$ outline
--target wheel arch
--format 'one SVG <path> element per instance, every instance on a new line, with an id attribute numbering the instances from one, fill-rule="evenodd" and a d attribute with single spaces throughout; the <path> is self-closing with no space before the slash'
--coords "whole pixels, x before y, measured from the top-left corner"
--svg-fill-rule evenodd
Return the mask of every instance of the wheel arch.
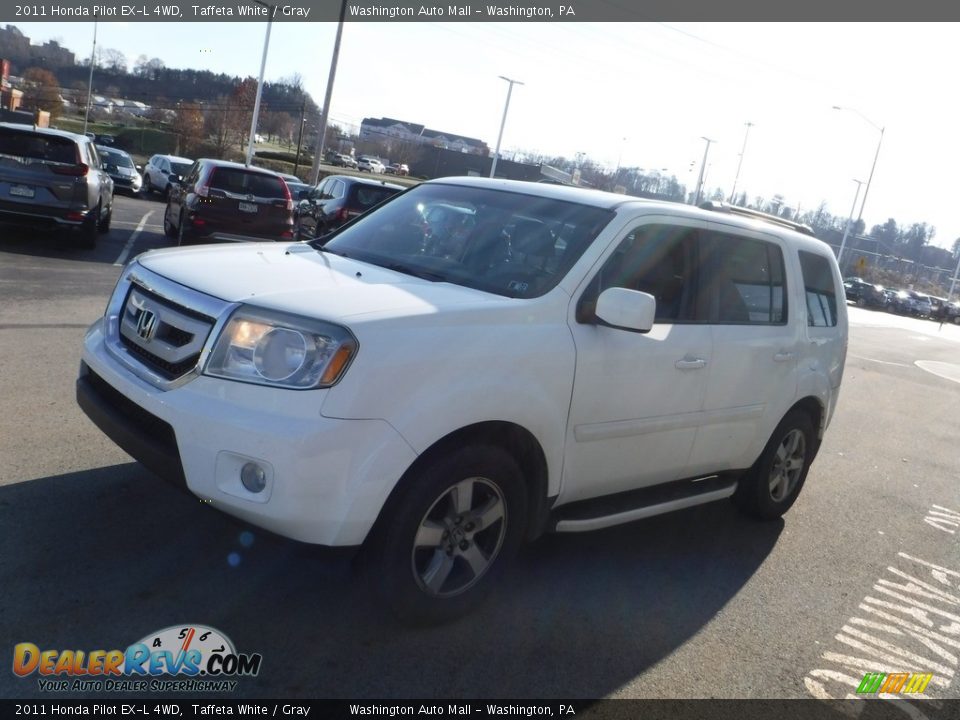
<path id="1" fill-rule="evenodd" d="M 797 410 L 803 412 L 809 416 L 812 424 L 816 431 L 814 454 L 815 456 L 820 446 L 824 434 L 826 417 L 826 409 L 820 398 L 811 395 L 803 398 L 798 401 L 785 413 L 784 417 L 791 412 Z"/>
<path id="2" fill-rule="evenodd" d="M 413 477 L 437 457 L 455 448 L 471 445 L 486 445 L 498 447 L 506 451 L 517 463 L 524 481 L 527 503 L 526 531 L 525 536 L 528 541 L 534 539 L 543 533 L 550 508 L 547 495 L 548 483 L 548 472 L 545 454 L 538 440 L 529 430 L 515 423 L 504 421 L 484 421 L 460 428 L 439 439 L 418 456 L 403 474 L 387 497 L 366 539 L 366 544 L 378 535 L 397 500 Z"/>

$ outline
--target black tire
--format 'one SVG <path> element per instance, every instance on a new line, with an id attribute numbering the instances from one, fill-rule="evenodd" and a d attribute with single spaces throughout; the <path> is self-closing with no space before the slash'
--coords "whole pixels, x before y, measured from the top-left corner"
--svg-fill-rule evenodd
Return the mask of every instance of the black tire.
<path id="1" fill-rule="evenodd" d="M 109 232 L 112 218 L 112 205 L 103 218 L 101 218 L 97 226 L 98 232 L 101 234 L 105 234 Z"/>
<path id="2" fill-rule="evenodd" d="M 856 306 L 862 308 L 866 307 L 866 303 L 865 299 L 861 297 L 856 300 Z"/>
<path id="3" fill-rule="evenodd" d="M 144 173 L 141 191 L 144 197 L 148 197 L 152 191 L 152 187 L 149 175 Z"/>
<path id="4" fill-rule="evenodd" d="M 496 586 L 522 542 L 526 520 L 526 494 L 520 469 L 510 454 L 495 446 L 464 446 L 428 460 L 425 465 L 409 474 L 384 508 L 361 562 L 377 596 L 400 620 L 413 624 L 433 624 L 448 621 L 467 614 L 483 601 Z"/>
<path id="5" fill-rule="evenodd" d="M 163 228 L 165 236 L 172 238 L 177 238 L 179 235 L 178 230 L 172 226 L 172 224 L 169 220 L 167 211 L 165 211 L 163 221 Z"/>
<path id="6" fill-rule="evenodd" d="M 746 515 L 761 520 L 771 520 L 781 517 L 797 499 L 817 450 L 817 437 L 809 415 L 796 409 L 789 412 L 776 428 L 756 463 L 740 478 L 737 490 L 732 498 L 735 505 Z"/>
<path id="7" fill-rule="evenodd" d="M 79 244 L 81 248 L 91 250 L 95 248 L 99 232 L 99 219 L 102 206 L 98 205 L 95 211 L 91 212 L 78 231 L 79 235 Z"/>

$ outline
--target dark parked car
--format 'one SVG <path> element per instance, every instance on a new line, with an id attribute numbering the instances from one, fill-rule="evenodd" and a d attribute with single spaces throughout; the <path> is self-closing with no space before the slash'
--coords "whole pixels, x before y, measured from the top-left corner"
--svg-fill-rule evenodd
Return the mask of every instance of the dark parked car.
<path id="1" fill-rule="evenodd" d="M 404 190 L 402 186 L 375 180 L 341 175 L 331 175 L 326 178 L 303 198 L 297 206 L 295 216 L 296 238 L 306 240 L 321 236 L 335 229 L 388 198 Z"/>
<path id="2" fill-rule="evenodd" d="M 309 191 L 312 187 L 310 184 L 302 182 L 298 177 L 289 174 L 279 173 L 286 183 L 290 191 L 292 197 L 295 202 L 302 198 L 302 193 Z"/>
<path id="3" fill-rule="evenodd" d="M 242 164 L 212 159 L 200 159 L 195 162 L 181 182 L 172 187 L 163 220 L 165 234 L 176 238 L 181 245 L 194 240 L 290 240 L 293 236 L 293 201 L 288 186 L 278 173 L 260 168 L 246 167 Z"/>
<path id="4" fill-rule="evenodd" d="M 131 156 L 123 150 L 98 145 L 97 149 L 104 168 L 114 182 L 114 191 L 125 191 L 134 195 L 139 194 L 142 186 L 141 168 L 135 164 Z"/>
<path id="5" fill-rule="evenodd" d="M 923 293 L 913 292 L 911 290 L 911 294 L 914 298 L 916 302 L 916 308 L 915 313 L 918 317 L 925 318 L 933 317 L 934 312 L 934 308 L 931 297 Z"/>
<path id="6" fill-rule="evenodd" d="M 79 244 L 87 248 L 94 248 L 98 234 L 107 232 L 111 223 L 114 182 L 104 170 L 94 143 L 86 136 L 62 131 L 20 124 L 0 123 L 0 222 L 75 232 Z"/>
<path id="7" fill-rule="evenodd" d="M 916 303 L 913 297 L 906 290 L 884 290 L 888 297 L 887 307 L 888 311 L 905 315 L 913 315 L 915 311 Z"/>
<path id="8" fill-rule="evenodd" d="M 879 285 L 875 285 L 855 276 L 854 278 L 849 278 L 844 281 L 844 287 L 847 300 L 855 302 L 860 307 L 870 306 L 884 308 L 887 303 L 887 299 L 883 292 L 884 288 Z"/>

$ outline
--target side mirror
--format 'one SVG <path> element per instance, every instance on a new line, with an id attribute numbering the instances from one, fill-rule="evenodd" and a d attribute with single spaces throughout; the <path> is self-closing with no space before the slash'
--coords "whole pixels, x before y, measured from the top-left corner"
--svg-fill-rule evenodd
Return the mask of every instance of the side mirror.
<path id="1" fill-rule="evenodd" d="M 609 288 L 601 293 L 597 300 L 595 313 L 597 317 L 607 325 L 617 328 L 645 333 L 651 331 L 654 320 L 656 307 L 656 299 L 648 293 L 622 288 Z"/>

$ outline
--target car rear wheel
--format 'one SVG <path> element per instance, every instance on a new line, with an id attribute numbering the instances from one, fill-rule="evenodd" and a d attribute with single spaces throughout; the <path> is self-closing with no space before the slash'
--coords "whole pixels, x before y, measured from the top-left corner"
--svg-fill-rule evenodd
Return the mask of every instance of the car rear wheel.
<path id="1" fill-rule="evenodd" d="M 99 203 L 95 210 L 90 213 L 78 230 L 80 247 L 86 249 L 95 249 L 99 232 L 99 221 L 101 210 Z"/>
<path id="2" fill-rule="evenodd" d="M 742 476 L 732 500 L 739 509 L 747 515 L 762 520 L 771 520 L 782 516 L 794 503 L 800 492 L 815 454 L 816 446 L 816 435 L 809 415 L 801 410 L 793 410 L 784 417 L 771 436 L 763 452 L 752 468 Z"/>
<path id="3" fill-rule="evenodd" d="M 861 297 L 856 300 L 856 305 L 861 308 L 865 307 L 866 305 L 866 300 L 862 297 Z"/>
<path id="4" fill-rule="evenodd" d="M 400 492 L 385 507 L 369 544 L 367 573 L 377 595 L 403 621 L 420 624 L 447 621 L 466 614 L 486 598 L 495 587 L 523 539 L 527 501 L 521 473 L 514 459 L 501 448 L 490 446 L 464 446 L 438 456 L 404 479 Z"/>
<path id="5" fill-rule="evenodd" d="M 143 179 L 141 191 L 144 196 L 148 196 L 152 191 L 152 187 L 149 174 L 144 174 Z"/>
<path id="6" fill-rule="evenodd" d="M 100 234 L 105 234 L 109 232 L 112 218 L 112 207 L 107 210 L 106 215 L 100 219 L 97 228 Z"/>

